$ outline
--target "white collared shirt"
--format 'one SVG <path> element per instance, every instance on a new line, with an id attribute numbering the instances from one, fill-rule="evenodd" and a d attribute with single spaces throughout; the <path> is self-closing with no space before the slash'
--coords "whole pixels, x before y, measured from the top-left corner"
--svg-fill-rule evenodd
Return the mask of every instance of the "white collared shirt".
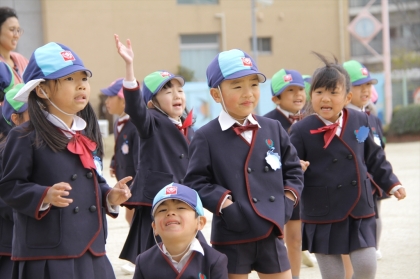
<path id="1" fill-rule="evenodd" d="M 178 271 L 179 273 L 183 269 L 185 265 L 188 261 L 193 251 L 195 251 L 201 253 L 204 257 L 204 252 L 203 248 L 197 238 L 194 238 L 190 245 L 188 250 L 183 256 L 179 262 L 175 261 L 167 250 L 164 244 L 162 244 L 162 249 L 164 254 L 170 259 L 172 264 Z"/>
<path id="2" fill-rule="evenodd" d="M 256 124 L 260 129 L 261 127 L 257 121 L 252 117 L 252 114 L 248 115 L 243 124 L 241 124 L 227 113 L 223 110 L 222 110 L 219 116 L 218 120 L 221 127 L 222 131 L 228 130 L 230 128 L 235 124 L 237 124 L 241 126 L 246 126 L 249 122 L 252 124 Z M 240 135 L 249 143 L 251 143 L 253 132 L 252 130 L 247 130 L 249 131 L 245 131 Z"/>
<path id="3" fill-rule="evenodd" d="M 299 115 L 301 113 L 300 110 L 295 114 L 292 113 L 283 109 L 282 109 L 278 104 L 277 109 L 281 112 L 288 118 L 289 118 L 289 116 Z M 297 122 L 297 120 L 294 120 L 293 123 Z"/>
<path id="4" fill-rule="evenodd" d="M 127 114 L 123 116 L 118 118 L 117 123 L 117 129 L 118 133 L 120 133 L 125 124 L 126 123 L 122 124 L 119 124 L 118 126 L 118 122 L 126 120 L 129 120 L 130 119 L 129 114 L 128 116 Z"/>
<path id="5" fill-rule="evenodd" d="M 355 104 L 349 103 L 350 104 L 346 105 L 346 108 L 348 108 L 363 112 L 365 112 L 365 108 L 369 105 L 367 105 L 361 108 L 354 105 Z"/>
<path id="6" fill-rule="evenodd" d="M 338 136 L 342 135 L 341 134 L 343 123 L 343 111 L 341 111 L 340 114 L 339 118 L 334 122 L 339 124 L 337 128 L 336 135 Z M 329 125 L 334 124 L 334 123 L 328 120 L 327 120 L 319 115 L 317 116 L 326 124 L 324 125 Z"/>

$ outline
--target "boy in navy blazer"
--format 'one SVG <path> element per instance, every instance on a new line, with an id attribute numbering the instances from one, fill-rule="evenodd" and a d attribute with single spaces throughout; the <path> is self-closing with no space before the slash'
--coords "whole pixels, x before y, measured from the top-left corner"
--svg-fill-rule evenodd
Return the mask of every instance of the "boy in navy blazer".
<path id="1" fill-rule="evenodd" d="M 290 217 L 294 207 L 298 202 L 303 186 L 303 176 L 299 159 L 287 133 L 278 121 L 253 115 L 252 111 L 256 108 L 260 96 L 259 83 L 266 80 L 265 76 L 259 72 L 252 58 L 241 50 L 234 49 L 219 53 L 207 68 L 207 79 L 211 94 L 216 103 L 221 103 L 223 109 L 218 117 L 196 131 L 189 150 L 190 161 L 184 183 L 196 190 L 199 194 L 204 206 L 213 213 L 211 242 L 215 249 L 227 255 L 229 276 L 237 278 L 247 278 L 247 274 L 254 270 L 265 275 L 265 278 L 291 278 L 290 266 L 283 240 L 283 227 Z"/>
<path id="2" fill-rule="evenodd" d="M 227 279 L 227 257 L 210 247 L 207 243 L 199 241 L 196 237 L 197 233 L 205 226 L 206 220 L 202 203 L 196 191 L 186 186 L 179 184 L 171 183 L 160 190 L 153 200 L 152 213 L 153 221 L 152 226 L 155 235 L 159 235 L 162 241 L 148 250 L 139 255 L 136 260 L 136 270 L 133 279 L 159 279 L 164 278 L 191 279 L 202 278 Z"/>

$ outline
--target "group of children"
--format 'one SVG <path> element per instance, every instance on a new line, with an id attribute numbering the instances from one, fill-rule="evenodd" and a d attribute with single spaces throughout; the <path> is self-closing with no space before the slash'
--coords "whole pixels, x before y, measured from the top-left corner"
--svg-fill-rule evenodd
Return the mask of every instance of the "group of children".
<path id="1" fill-rule="evenodd" d="M 260 97 L 259 84 L 267 79 L 248 54 L 238 49 L 221 52 L 209 64 L 206 74 L 211 97 L 222 107 L 220 116 L 194 131 L 192 111 L 187 111 L 183 77 L 164 71 L 156 71 L 145 77 L 140 85 L 134 74 L 134 53 L 129 39 L 124 45 L 115 34 L 117 51 L 125 63 L 126 75 L 101 92 L 108 96 L 106 105 L 110 113 L 120 115 L 114 126 L 115 148 L 110 170 L 119 182 L 111 189 L 102 176 L 102 142 L 96 117 L 89 103 L 90 90 L 88 78 L 92 75 L 77 55 L 63 44 L 51 43 L 36 49 L 23 76 L 24 83 L 7 92 L 5 100 L 10 101 L 17 114 L 22 112 L 18 104 L 27 107 L 29 121 L 16 122 L 17 127 L 11 130 L 2 149 L 0 192 L 1 225 L 9 223 L 9 251 L 5 254 L 0 249 L 0 269 L 8 264 L 9 272 L 6 278 L 116 278 L 105 254 L 106 226 L 105 214 L 116 217 L 120 204 L 132 209 L 134 214 L 126 216 L 130 224 L 130 230 L 120 257 L 135 264 L 134 278 L 216 278 L 245 279 L 254 269 L 262 279 L 299 278 L 301 250 L 307 250 L 316 256 L 323 278 L 346 278 L 342 255 L 349 255 L 355 278 L 374 278 L 376 271 L 376 197 L 386 194 L 402 199 L 406 195 L 384 154 L 376 121 L 364 111 L 370 97 L 370 87 L 375 81 L 361 64 L 355 61 L 346 62 L 343 66 L 316 53 L 325 64 L 312 74 L 309 91 L 310 103 L 306 105 L 305 79 L 298 71 L 282 69 L 271 79 L 272 101 L 278 106 L 264 117 L 253 114 Z M 206 225 L 204 208 L 213 213 L 210 246 L 199 231 Z"/>

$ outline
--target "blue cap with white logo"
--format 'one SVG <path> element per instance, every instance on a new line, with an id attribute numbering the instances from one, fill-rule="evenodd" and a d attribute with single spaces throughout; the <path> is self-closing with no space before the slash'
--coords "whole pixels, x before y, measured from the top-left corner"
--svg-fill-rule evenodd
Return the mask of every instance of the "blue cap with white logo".
<path id="1" fill-rule="evenodd" d="M 191 188 L 184 185 L 179 184 L 175 183 L 171 183 L 163 188 L 158 192 L 154 198 L 152 208 L 152 216 L 154 216 L 156 210 L 159 205 L 166 200 L 173 199 L 179 200 L 187 204 L 196 211 L 199 216 L 204 216 L 204 211 L 202 203 L 199 196 L 197 192 Z"/>
<path id="2" fill-rule="evenodd" d="M 84 71 L 89 77 L 92 76 L 92 72 L 85 67 L 81 59 L 68 47 L 58 43 L 52 42 L 36 49 L 32 55 L 26 68 L 23 74 L 23 78 L 25 85 L 17 94 L 14 99 L 18 101 L 26 102 L 30 92 L 43 81 L 57 79 L 79 71 Z"/>
<path id="3" fill-rule="evenodd" d="M 240 78 L 250 75 L 256 74 L 258 76 L 259 82 L 265 82 L 266 78 L 263 74 L 259 72 L 257 66 L 251 57 L 246 53 L 238 49 L 233 49 L 228 51 L 224 51 L 218 54 L 211 62 L 208 67 L 206 72 L 208 85 L 211 88 L 217 88 L 223 80 L 230 80 Z"/>

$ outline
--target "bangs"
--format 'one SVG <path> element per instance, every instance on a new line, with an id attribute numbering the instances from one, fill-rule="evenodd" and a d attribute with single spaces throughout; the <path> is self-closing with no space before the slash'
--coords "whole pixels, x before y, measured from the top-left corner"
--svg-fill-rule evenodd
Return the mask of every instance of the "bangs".
<path id="1" fill-rule="evenodd" d="M 350 90 L 350 84 L 348 74 L 337 69 L 333 67 L 323 67 L 316 70 L 313 76 L 310 93 L 319 88 L 324 88 L 329 91 L 333 91 L 340 85 L 346 88 L 345 89 L 347 94 Z"/>

